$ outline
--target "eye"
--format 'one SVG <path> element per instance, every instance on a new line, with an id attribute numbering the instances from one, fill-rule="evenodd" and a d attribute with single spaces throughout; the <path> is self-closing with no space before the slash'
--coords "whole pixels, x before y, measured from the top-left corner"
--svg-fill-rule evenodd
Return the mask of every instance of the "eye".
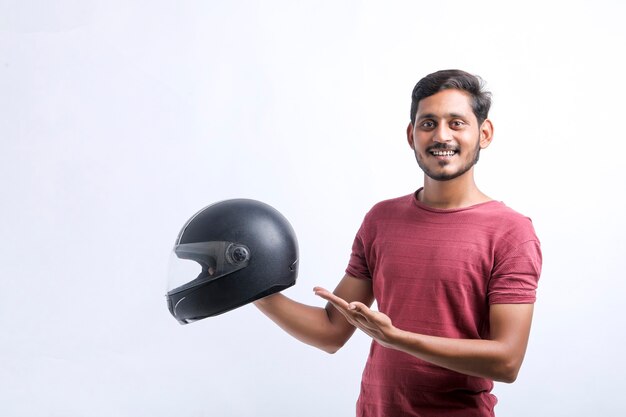
<path id="1" fill-rule="evenodd" d="M 450 124 L 452 128 L 457 129 L 464 127 L 466 124 L 464 121 L 460 120 L 453 120 Z"/>
<path id="2" fill-rule="evenodd" d="M 435 123 L 431 120 L 423 120 L 419 125 L 420 128 L 425 130 L 429 130 L 435 128 Z"/>

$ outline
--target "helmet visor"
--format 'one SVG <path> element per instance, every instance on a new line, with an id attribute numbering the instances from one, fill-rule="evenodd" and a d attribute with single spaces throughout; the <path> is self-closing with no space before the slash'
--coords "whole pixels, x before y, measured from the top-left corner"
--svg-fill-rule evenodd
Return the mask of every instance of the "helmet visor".
<path id="1" fill-rule="evenodd" d="M 199 286 L 220 278 L 233 272 L 246 267 L 250 259 L 250 250 L 245 245 L 231 242 L 218 241 L 214 242 L 201 242 L 181 244 L 175 246 L 170 257 L 168 277 L 168 294 L 173 294 Z"/>

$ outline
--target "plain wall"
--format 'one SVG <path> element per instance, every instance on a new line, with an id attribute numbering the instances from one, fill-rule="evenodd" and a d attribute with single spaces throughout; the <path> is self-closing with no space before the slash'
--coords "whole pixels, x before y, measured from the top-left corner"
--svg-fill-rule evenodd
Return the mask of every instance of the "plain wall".
<path id="1" fill-rule="evenodd" d="M 284 292 L 302 303 L 324 306 L 311 292 L 316 284 L 332 289 L 343 274 L 354 235 L 367 209 L 380 200 L 410 193 L 422 184 L 422 175 L 406 142 L 411 89 L 422 76 L 443 68 L 460 68 L 482 76 L 495 97 L 491 114 L 496 136 L 476 167 L 477 182 L 484 192 L 532 218 L 544 250 L 544 266 L 527 357 L 516 383 L 496 386 L 498 416 L 624 416 L 624 270 L 625 243 L 624 126 L 626 7 L 620 1 L 388 1 L 0 1 L 0 336 L 0 413 L 4 416 L 352 416 L 370 340 L 359 333 L 337 354 L 329 355 L 291 339 L 251 305 L 183 327 L 170 316 L 165 300 L 167 262 L 176 234 L 189 216 L 209 203 L 235 197 L 256 198 L 274 206 L 289 219 L 299 236 L 301 260 L 298 284 Z"/>

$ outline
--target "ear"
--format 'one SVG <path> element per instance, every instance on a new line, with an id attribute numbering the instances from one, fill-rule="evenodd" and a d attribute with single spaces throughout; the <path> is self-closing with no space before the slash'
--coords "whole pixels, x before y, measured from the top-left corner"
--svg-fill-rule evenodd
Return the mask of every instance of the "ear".
<path id="1" fill-rule="evenodd" d="M 482 124 L 480 128 L 480 140 L 479 144 L 481 149 L 487 148 L 493 139 L 494 129 L 492 122 L 487 118 Z"/>
<path id="2" fill-rule="evenodd" d="M 413 148 L 414 150 L 413 131 L 413 124 L 411 123 L 409 123 L 407 127 L 407 139 L 408 143 L 412 150 Z"/>

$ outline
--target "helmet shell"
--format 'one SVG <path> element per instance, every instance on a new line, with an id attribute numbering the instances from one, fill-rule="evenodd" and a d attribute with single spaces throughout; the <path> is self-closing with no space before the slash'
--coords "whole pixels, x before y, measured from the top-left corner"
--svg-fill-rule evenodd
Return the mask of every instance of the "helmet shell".
<path id="1" fill-rule="evenodd" d="M 178 258 L 184 258 L 180 254 L 183 248 L 196 244 L 225 242 L 230 244 L 229 253 L 224 254 L 224 264 L 236 262 L 238 257 L 247 256 L 244 266 L 229 269 L 213 278 L 199 279 L 193 276 L 188 277 L 189 284 L 170 289 L 167 294 L 168 307 L 173 316 L 182 324 L 217 315 L 244 305 L 263 297 L 283 290 L 295 284 L 298 270 L 298 246 L 295 232 L 285 217 L 274 208 L 262 202 L 249 199 L 232 199 L 213 204 L 201 210 L 189 219 L 181 230 L 175 243 L 174 250 Z M 187 262 L 195 260 L 186 255 Z M 232 250 L 233 245 L 240 249 Z"/>

